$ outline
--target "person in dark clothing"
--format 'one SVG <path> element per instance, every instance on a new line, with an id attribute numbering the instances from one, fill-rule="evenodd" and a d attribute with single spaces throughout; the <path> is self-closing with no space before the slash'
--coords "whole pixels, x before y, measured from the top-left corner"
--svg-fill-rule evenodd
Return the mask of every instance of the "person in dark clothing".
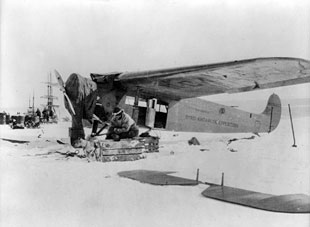
<path id="1" fill-rule="evenodd" d="M 40 119 L 38 115 L 36 114 L 35 114 L 33 122 L 33 128 L 38 128 L 40 125 Z"/>
<path id="2" fill-rule="evenodd" d="M 75 113 L 73 113 L 67 100 L 64 98 L 65 107 L 69 112 L 72 117 L 72 126 L 69 130 L 71 145 L 75 146 L 75 142 L 79 140 L 80 138 L 85 139 L 85 133 L 83 127 L 82 119 L 86 119 L 92 121 L 94 110 L 96 105 L 97 93 L 97 84 L 93 81 L 87 78 L 85 78 L 75 73 L 70 75 L 66 82 L 65 90 L 72 103 Z"/>
<path id="3" fill-rule="evenodd" d="M 54 113 L 51 109 L 49 112 L 49 116 L 52 120 L 54 116 Z"/>
<path id="4" fill-rule="evenodd" d="M 85 138 L 85 134 L 82 121 L 84 119 L 91 123 L 94 123 L 94 114 L 103 122 L 108 121 L 110 118 L 114 108 L 119 102 L 125 93 L 123 90 L 117 91 L 113 89 L 113 78 L 107 77 L 104 83 L 103 82 L 99 85 L 94 81 L 88 78 L 85 78 L 75 73 L 70 75 L 65 84 L 65 92 L 70 102 L 66 98 L 64 99 L 65 107 L 69 112 L 72 118 L 72 126 L 69 130 L 71 145 L 75 146 L 75 142 L 82 138 L 83 139 Z M 95 135 L 96 125 L 92 131 Z"/>
<path id="5" fill-rule="evenodd" d="M 48 123 L 49 119 L 49 114 L 47 109 L 45 107 L 43 111 L 42 110 L 43 118 L 45 123 Z"/>
<path id="6" fill-rule="evenodd" d="M 39 108 L 37 108 L 36 113 L 36 114 L 39 118 L 41 123 L 41 110 L 40 112 Z"/>
<path id="7" fill-rule="evenodd" d="M 24 122 L 25 127 L 30 128 L 32 124 L 32 121 L 30 116 L 29 115 L 25 115 Z"/>
<path id="8" fill-rule="evenodd" d="M 139 132 L 139 130 L 135 122 L 128 114 L 123 111 L 125 110 L 118 108 L 120 107 L 116 107 L 113 111 L 110 128 L 108 130 L 107 134 L 106 139 L 112 139 L 115 141 L 119 141 L 120 139 L 131 138 L 138 136 Z"/>

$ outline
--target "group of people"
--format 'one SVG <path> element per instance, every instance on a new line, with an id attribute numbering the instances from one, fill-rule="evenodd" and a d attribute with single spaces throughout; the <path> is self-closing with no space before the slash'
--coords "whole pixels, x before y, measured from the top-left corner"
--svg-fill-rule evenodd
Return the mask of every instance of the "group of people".
<path id="1" fill-rule="evenodd" d="M 27 114 L 25 117 L 24 122 L 24 126 L 28 128 L 37 128 L 39 127 L 41 123 L 45 123 L 49 122 L 50 118 L 53 118 L 54 114 L 53 111 L 50 111 L 46 108 L 45 107 L 41 114 L 41 112 L 39 108 L 37 108 L 37 110 L 32 114 Z"/>
<path id="2" fill-rule="evenodd" d="M 37 128 L 41 125 L 40 124 L 42 121 L 41 117 L 41 113 L 39 109 L 37 109 L 33 114 L 29 114 L 25 115 L 24 123 L 25 127 L 30 128 Z"/>
<path id="3" fill-rule="evenodd" d="M 40 125 L 40 118 L 35 112 L 34 116 L 26 115 L 24 121 L 24 123 L 25 127 L 30 128 L 38 128 Z"/>
<path id="4" fill-rule="evenodd" d="M 42 116 L 39 109 L 38 108 L 36 112 L 38 116 L 40 116 L 41 123 L 42 122 L 49 122 L 50 119 L 53 119 L 54 115 L 54 112 L 50 110 L 49 110 L 46 108 L 45 107 L 43 111 L 42 112 Z"/>
<path id="5" fill-rule="evenodd" d="M 97 83 L 91 79 L 82 77 L 79 74 L 73 73 L 69 77 L 65 83 L 65 89 L 66 95 L 64 101 L 65 106 L 72 118 L 72 124 L 69 129 L 70 141 L 72 145 L 81 139 L 85 138 L 85 133 L 83 125 L 83 120 L 87 120 L 93 124 L 92 135 L 98 135 L 103 130 L 104 126 L 109 125 L 109 127 L 106 138 L 115 140 L 116 141 L 126 138 L 132 138 L 138 136 L 139 130 L 134 120 L 122 109 L 117 106 L 113 109 L 111 109 L 111 102 L 105 109 L 103 105 L 96 101 L 102 98 L 98 88 Z M 117 92 L 113 101 L 116 105 L 120 100 L 123 94 Z M 97 133 L 98 122 L 105 124 Z"/>

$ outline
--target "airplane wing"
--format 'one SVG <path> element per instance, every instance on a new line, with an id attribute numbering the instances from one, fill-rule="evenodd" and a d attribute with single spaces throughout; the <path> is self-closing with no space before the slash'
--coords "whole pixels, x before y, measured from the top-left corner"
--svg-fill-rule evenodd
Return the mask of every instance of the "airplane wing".
<path id="1" fill-rule="evenodd" d="M 126 90 L 128 95 L 136 95 L 138 91 L 139 97 L 146 98 L 151 98 L 155 97 L 164 101 L 178 100 L 188 98 L 224 93 L 233 93 L 244 92 L 259 89 L 263 89 L 297 84 L 310 82 L 310 61 L 296 58 L 287 58 L 276 57 L 272 58 L 260 58 L 212 64 L 194 66 L 177 68 L 158 70 L 135 72 L 114 73 L 114 82 Z"/>

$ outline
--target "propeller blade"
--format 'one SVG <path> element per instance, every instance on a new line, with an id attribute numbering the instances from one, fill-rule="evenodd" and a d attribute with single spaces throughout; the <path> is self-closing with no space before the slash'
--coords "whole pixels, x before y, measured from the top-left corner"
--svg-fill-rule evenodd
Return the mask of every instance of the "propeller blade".
<path id="1" fill-rule="evenodd" d="M 60 87 L 60 90 L 63 92 L 64 96 L 68 103 L 71 111 L 74 114 L 72 115 L 76 115 L 75 111 L 73 107 L 72 103 L 70 99 L 66 93 L 65 86 L 65 84 L 60 74 L 57 70 L 54 70 L 56 78 Z"/>
<path id="2" fill-rule="evenodd" d="M 63 92 L 64 96 L 66 99 L 69 105 L 71 112 L 72 110 L 73 115 L 75 115 L 76 114 L 74 110 L 73 106 L 68 96 L 65 92 Z"/>
<path id="3" fill-rule="evenodd" d="M 54 70 L 56 78 L 60 87 L 60 90 L 64 92 L 65 92 L 65 84 L 61 76 L 58 72 L 57 70 Z"/>

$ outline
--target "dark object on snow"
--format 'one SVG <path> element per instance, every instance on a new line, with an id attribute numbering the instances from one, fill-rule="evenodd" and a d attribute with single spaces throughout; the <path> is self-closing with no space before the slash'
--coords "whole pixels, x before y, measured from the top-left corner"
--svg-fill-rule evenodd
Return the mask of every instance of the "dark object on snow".
<path id="1" fill-rule="evenodd" d="M 241 205 L 254 208 L 270 211 L 276 212 L 291 213 L 310 213 L 310 196 L 303 194 L 290 194 L 277 196 L 275 195 L 267 194 L 251 191 L 231 187 L 215 185 L 213 185 L 208 188 L 201 193 L 206 197 L 216 199 L 222 201 Z"/>
<path id="2" fill-rule="evenodd" d="M 6 114 L 7 113 L 0 113 L 0 125 L 6 124 L 6 116 L 7 118 Z"/>
<path id="3" fill-rule="evenodd" d="M 63 139 L 59 139 L 55 141 L 59 144 L 68 144 L 69 146 L 70 142 L 69 139 L 65 138 L 61 138 Z"/>
<path id="4" fill-rule="evenodd" d="M 231 152 L 237 152 L 239 151 L 232 148 L 227 149 Z"/>
<path id="5" fill-rule="evenodd" d="M 11 124 L 10 122 L 10 127 L 13 129 L 24 129 L 24 127 L 21 123 L 17 123 L 19 122 L 15 119 L 12 119 Z"/>
<path id="6" fill-rule="evenodd" d="M 246 137 L 238 139 L 239 138 L 235 138 L 228 140 L 227 146 L 228 145 L 233 142 L 235 141 L 242 140 L 250 140 L 255 138 L 255 136 L 250 136 L 252 137 Z"/>
<path id="7" fill-rule="evenodd" d="M 183 186 L 190 185 L 197 185 L 199 181 L 168 175 L 176 172 L 164 172 L 160 171 L 140 170 L 133 170 L 131 171 L 127 171 L 119 172 L 118 174 L 119 176 L 129 178 L 143 183 L 147 183 L 155 185 L 185 185 Z"/>
<path id="8" fill-rule="evenodd" d="M 24 119 L 24 124 L 26 128 L 39 128 L 40 126 L 40 117 L 35 115 L 26 115 Z"/>
<path id="9" fill-rule="evenodd" d="M 22 144 L 24 143 L 28 143 L 31 141 L 27 141 L 19 140 L 10 139 L 0 138 L 4 141 L 5 141 L 13 143 L 18 143 Z"/>
<path id="10" fill-rule="evenodd" d="M 142 141 L 144 142 L 147 149 L 146 152 L 147 153 L 159 152 L 159 139 L 160 138 L 151 136 L 149 137 L 142 137 L 141 140 Z"/>
<path id="11" fill-rule="evenodd" d="M 188 141 L 189 145 L 200 145 L 200 144 L 197 138 L 195 137 L 193 137 Z"/>
<path id="12" fill-rule="evenodd" d="M 140 134 L 139 138 L 140 138 L 144 141 L 146 146 L 147 146 L 148 150 L 147 149 L 146 153 L 159 152 L 159 137 L 152 136 L 148 133 L 150 132 L 148 131 L 145 132 Z"/>
<path id="13" fill-rule="evenodd" d="M 143 133 L 142 133 L 138 136 L 141 137 L 151 137 L 149 133 L 150 132 L 145 132 Z"/>
<path id="14" fill-rule="evenodd" d="M 199 150 L 203 152 L 205 151 L 209 151 L 209 149 L 205 148 Z"/>

